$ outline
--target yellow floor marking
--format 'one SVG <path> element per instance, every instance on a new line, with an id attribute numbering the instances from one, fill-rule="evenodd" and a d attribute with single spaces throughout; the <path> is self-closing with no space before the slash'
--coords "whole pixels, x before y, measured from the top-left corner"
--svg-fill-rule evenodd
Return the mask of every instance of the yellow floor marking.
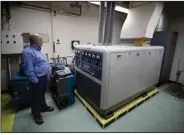
<path id="1" fill-rule="evenodd" d="M 14 121 L 16 113 L 16 112 L 12 110 L 14 109 L 12 109 L 8 106 L 9 102 L 10 104 L 11 98 L 8 94 L 1 94 L 1 110 L 2 108 L 1 112 L 2 110 L 1 115 L 1 132 L 12 132 L 14 123 Z"/>
<path id="2" fill-rule="evenodd" d="M 148 98 L 154 94 L 158 93 L 160 91 L 157 89 L 155 89 L 153 90 L 149 92 L 148 92 L 147 96 L 143 97 L 139 97 L 139 98 L 134 100 L 125 106 L 118 110 L 114 112 L 114 115 L 108 119 L 105 119 L 101 117 L 95 109 L 93 109 L 91 105 L 84 99 L 83 99 L 77 91 L 76 89 L 75 92 L 75 93 L 77 96 L 82 102 L 83 104 L 84 102 L 85 107 L 87 107 L 92 113 L 95 117 L 95 118 L 99 120 L 102 125 L 104 125 L 111 121 L 111 120 L 116 119 L 117 119 L 117 117 L 127 111 L 141 102 L 145 102 L 143 101 Z"/>

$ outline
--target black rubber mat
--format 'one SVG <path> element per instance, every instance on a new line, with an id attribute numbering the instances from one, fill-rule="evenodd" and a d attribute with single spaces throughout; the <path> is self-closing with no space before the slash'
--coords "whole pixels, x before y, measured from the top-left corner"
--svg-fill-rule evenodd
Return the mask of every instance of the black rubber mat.
<path id="1" fill-rule="evenodd" d="M 171 95 L 181 99 L 184 99 L 184 91 L 183 86 L 175 84 L 169 84 L 169 86 L 164 90 L 167 92 Z"/>

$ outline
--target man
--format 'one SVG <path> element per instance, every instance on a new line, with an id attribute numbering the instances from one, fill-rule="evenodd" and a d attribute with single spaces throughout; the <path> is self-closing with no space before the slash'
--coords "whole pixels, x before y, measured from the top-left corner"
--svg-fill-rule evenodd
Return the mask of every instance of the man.
<path id="1" fill-rule="evenodd" d="M 41 112 L 50 112 L 54 110 L 54 108 L 48 106 L 46 103 L 44 94 L 45 92 L 47 80 L 47 76 L 50 70 L 50 66 L 45 55 L 41 52 L 42 42 L 42 37 L 38 34 L 34 34 L 30 35 L 30 44 L 23 52 L 24 73 L 28 78 L 31 85 L 32 96 L 32 100 L 31 111 L 34 119 L 37 124 L 43 124 L 43 119 L 41 115 Z"/>

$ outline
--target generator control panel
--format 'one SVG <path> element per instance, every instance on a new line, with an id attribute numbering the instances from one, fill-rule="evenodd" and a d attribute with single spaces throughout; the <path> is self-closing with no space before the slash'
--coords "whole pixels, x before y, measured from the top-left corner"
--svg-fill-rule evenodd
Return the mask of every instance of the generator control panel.
<path id="1" fill-rule="evenodd" d="M 81 70 L 85 72 L 99 80 L 101 80 L 102 74 L 102 66 L 103 54 L 98 52 L 96 52 L 85 50 L 75 50 L 75 66 Z"/>

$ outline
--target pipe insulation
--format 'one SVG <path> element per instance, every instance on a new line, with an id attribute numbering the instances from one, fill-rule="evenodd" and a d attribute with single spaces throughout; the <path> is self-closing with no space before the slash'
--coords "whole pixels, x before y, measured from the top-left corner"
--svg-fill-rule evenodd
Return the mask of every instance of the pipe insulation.
<path id="1" fill-rule="evenodd" d="M 139 7 L 129 9 L 129 12 L 127 17 L 122 27 L 121 33 L 120 36 L 121 39 L 128 39 L 145 37 L 148 38 L 152 38 L 153 34 L 158 23 L 160 19 L 160 17 L 162 13 L 163 6 L 163 2 L 151 2 L 146 4 L 145 4 L 141 6 L 137 6 Z"/>

